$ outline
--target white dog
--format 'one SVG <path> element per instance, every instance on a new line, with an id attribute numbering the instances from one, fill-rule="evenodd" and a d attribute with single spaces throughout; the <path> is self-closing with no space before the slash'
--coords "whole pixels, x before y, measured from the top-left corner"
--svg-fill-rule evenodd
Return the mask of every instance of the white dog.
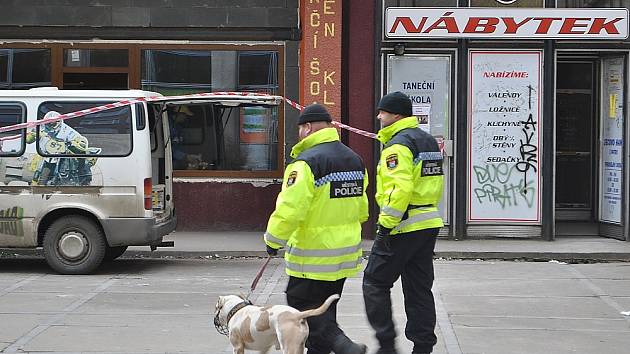
<path id="1" fill-rule="evenodd" d="M 283 354 L 303 354 L 306 340 L 310 331 L 305 318 L 323 314 L 334 301 L 339 299 L 339 295 L 333 294 L 319 308 L 300 312 L 292 307 L 284 305 L 277 305 L 261 307 L 253 305 L 242 297 L 232 295 L 220 296 L 216 305 L 216 315 L 214 321 L 218 331 L 223 334 L 227 334 L 232 345 L 234 354 L 244 354 L 245 349 L 258 351 L 264 354 L 273 346 L 281 350 Z"/>

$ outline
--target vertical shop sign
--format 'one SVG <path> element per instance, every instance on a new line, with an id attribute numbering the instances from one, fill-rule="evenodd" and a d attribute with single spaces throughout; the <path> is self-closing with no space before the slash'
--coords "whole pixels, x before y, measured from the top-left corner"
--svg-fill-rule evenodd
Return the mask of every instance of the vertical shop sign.
<path id="1" fill-rule="evenodd" d="M 624 62 L 623 58 L 611 58 L 603 60 L 603 90 L 601 118 L 602 135 L 600 177 L 601 182 L 600 201 L 600 221 L 621 224 L 622 212 L 623 173 L 624 167 L 623 157 L 624 145 L 623 133 L 624 125 L 624 78 L 623 74 Z"/>
<path id="2" fill-rule="evenodd" d="M 305 105 L 317 102 L 325 105 L 335 120 L 339 120 L 341 113 L 341 51 L 342 17 L 342 0 L 301 0 L 301 12 L 302 34 L 301 51 L 302 69 L 300 74 L 302 86 L 300 102 Z"/>
<path id="3" fill-rule="evenodd" d="M 538 51 L 471 51 L 469 65 L 470 80 L 469 97 L 469 126 L 468 217 L 468 221 L 476 222 L 493 221 L 523 223 L 540 223 L 541 137 L 542 128 L 540 112 L 541 108 L 541 79 L 542 53 Z"/>

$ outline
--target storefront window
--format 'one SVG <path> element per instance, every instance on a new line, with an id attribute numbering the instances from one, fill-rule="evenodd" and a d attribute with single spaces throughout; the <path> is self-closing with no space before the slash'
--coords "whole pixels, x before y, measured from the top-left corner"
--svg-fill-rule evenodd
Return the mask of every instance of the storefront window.
<path id="1" fill-rule="evenodd" d="M 165 95 L 173 95 L 209 91 L 213 90 L 212 83 L 212 52 L 208 51 L 174 50 L 144 50 L 142 53 L 142 88 L 148 90 L 159 92 Z"/>
<path id="2" fill-rule="evenodd" d="M 64 67 L 127 67 L 129 62 L 127 49 L 64 49 Z"/>
<path id="3" fill-rule="evenodd" d="M 7 50 L 0 50 L 0 85 L 8 85 L 8 72 L 9 54 Z"/>
<path id="4" fill-rule="evenodd" d="M 216 104 L 189 104 L 169 107 L 168 113 L 171 130 L 174 169 L 182 171 L 201 170 L 236 171 L 276 171 L 278 167 L 278 132 L 279 110 L 274 107 L 227 107 Z M 243 91 L 275 94 L 279 93 L 278 76 L 278 51 L 197 50 L 148 49 L 142 51 L 142 89 L 158 92 L 167 96 L 202 92 L 231 91 Z"/>
<path id="5" fill-rule="evenodd" d="M 244 51 L 239 53 L 238 58 L 239 62 L 238 69 L 238 82 L 240 90 L 273 93 L 277 90 L 277 62 L 277 52 L 266 52 Z"/>
<path id="6" fill-rule="evenodd" d="M 0 49 L 0 89 L 25 89 L 33 87 L 51 86 L 50 55 L 50 49 Z"/>
<path id="7" fill-rule="evenodd" d="M 630 0 L 556 0 L 556 7 L 561 8 L 580 8 L 584 7 L 597 8 L 628 8 L 630 5 Z"/>

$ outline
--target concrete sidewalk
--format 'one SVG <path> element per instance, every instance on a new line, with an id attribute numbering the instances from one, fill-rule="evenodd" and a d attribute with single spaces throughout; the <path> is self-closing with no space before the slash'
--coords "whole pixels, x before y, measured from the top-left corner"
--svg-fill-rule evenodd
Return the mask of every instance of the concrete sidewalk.
<path id="1" fill-rule="evenodd" d="M 548 241 L 533 239 L 479 239 L 458 241 L 439 239 L 436 248 L 436 257 L 440 258 L 469 259 L 503 259 L 510 260 L 519 259 L 547 261 L 552 260 L 581 262 L 596 261 L 630 261 L 630 242 L 622 241 L 600 237 L 575 236 L 558 238 L 554 241 Z M 148 247 L 132 247 L 125 253 L 125 257 L 151 257 L 204 258 L 253 256 L 262 257 L 266 256 L 265 248 L 262 238 L 262 232 L 175 232 L 165 238 L 176 242 L 174 248 L 159 248 L 155 251 L 151 252 Z M 372 245 L 372 240 L 363 240 L 364 251 L 368 253 Z"/>

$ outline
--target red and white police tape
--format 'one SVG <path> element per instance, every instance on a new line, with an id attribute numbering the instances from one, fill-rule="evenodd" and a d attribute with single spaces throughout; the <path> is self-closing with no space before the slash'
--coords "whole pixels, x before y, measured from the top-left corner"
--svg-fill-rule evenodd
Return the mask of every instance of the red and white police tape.
<path id="1" fill-rule="evenodd" d="M 377 134 L 369 132 L 356 128 L 350 126 L 339 122 L 337 121 L 333 121 L 332 124 L 339 127 L 355 133 L 364 136 L 375 139 Z M 305 107 L 287 98 L 283 98 L 288 104 L 297 109 L 301 111 Z"/>
<path id="2" fill-rule="evenodd" d="M 172 100 L 189 99 L 208 97 L 229 96 L 258 97 L 275 98 L 283 100 L 293 107 L 301 111 L 305 107 L 287 98 L 280 96 L 275 96 L 266 94 L 249 92 L 212 92 L 210 93 L 200 93 L 176 96 L 160 96 L 142 97 L 134 99 L 120 101 L 90 108 L 63 114 L 45 119 L 16 124 L 10 126 L 0 127 L 0 133 L 30 128 L 45 124 L 83 116 L 90 114 L 143 102 L 155 102 Z M 333 120 L 333 124 L 342 128 L 361 135 L 372 138 L 376 138 L 376 134 L 352 127 Z M 22 135 L 13 135 L 11 136 L 0 137 L 0 141 L 18 139 Z"/>
<path id="3" fill-rule="evenodd" d="M 2 127 L 0 127 L 0 133 L 22 129 L 33 128 L 40 125 L 82 116 L 138 103 L 200 98 L 207 97 L 232 96 L 274 98 L 283 100 L 291 106 L 301 111 L 305 107 L 285 97 L 252 92 L 229 92 L 213 92 L 174 96 L 159 96 L 141 97 L 134 99 L 120 101 L 77 111 L 58 115 L 59 116 Z M 378 136 L 374 133 L 355 128 L 337 121 L 332 121 L 333 125 L 357 134 L 374 139 Z M 0 142 L 10 140 L 19 139 L 22 134 L 9 136 L 0 137 Z M 443 139 L 437 139 L 442 153 L 444 149 L 444 143 Z"/>

